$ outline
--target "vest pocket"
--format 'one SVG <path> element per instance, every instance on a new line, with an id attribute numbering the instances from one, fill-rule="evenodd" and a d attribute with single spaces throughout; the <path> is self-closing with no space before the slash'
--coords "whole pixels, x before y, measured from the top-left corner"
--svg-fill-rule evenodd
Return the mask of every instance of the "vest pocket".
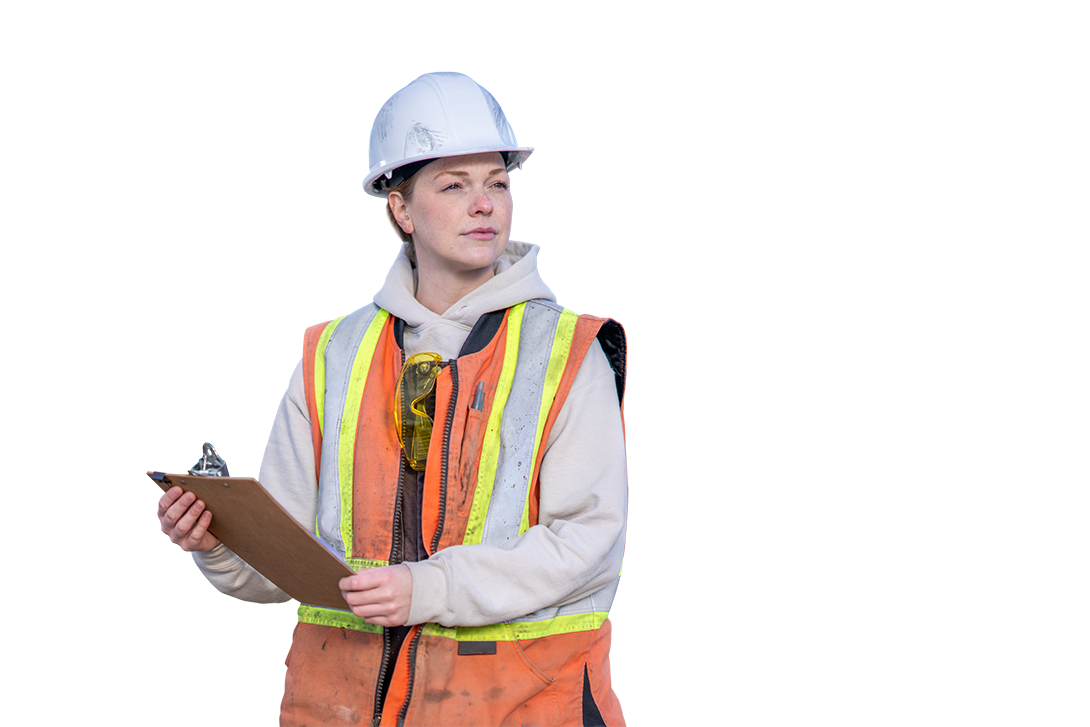
<path id="1" fill-rule="evenodd" d="M 555 727 L 578 724 L 578 711 L 569 720 L 562 719 L 561 698 L 558 682 L 527 662 L 517 645 L 509 641 L 496 641 L 496 654 L 482 655 L 459 655 L 460 645 L 454 639 L 424 635 L 418 651 L 416 683 L 406 724 L 433 725 L 535 725 L 541 727 Z M 574 711 L 580 707 L 580 701 L 573 695 L 569 698 Z"/>
<path id="2" fill-rule="evenodd" d="M 487 416 L 485 412 L 470 408 L 464 431 L 461 455 L 461 484 L 457 506 L 459 515 L 467 517 L 472 501 L 472 494 L 475 489 L 479 466 L 481 442 L 487 422 Z"/>
<path id="3" fill-rule="evenodd" d="M 296 627 L 288 659 L 280 722 L 283 727 L 301 727 L 305 725 L 352 725 L 367 724 L 374 710 L 374 701 L 383 646 L 382 635 L 340 628 L 321 626 L 300 622 Z"/>
<path id="4" fill-rule="evenodd" d="M 555 677 L 548 674 L 532 660 L 527 652 L 523 647 L 524 643 L 533 650 L 533 646 L 537 643 L 537 639 L 530 639 L 523 642 L 515 638 L 513 638 L 509 643 L 512 647 L 519 658 L 529 671 L 547 685 L 555 682 Z M 556 665 L 541 664 L 551 671 L 555 669 Z M 549 655 L 549 651 L 545 650 L 542 655 L 544 656 Z"/>

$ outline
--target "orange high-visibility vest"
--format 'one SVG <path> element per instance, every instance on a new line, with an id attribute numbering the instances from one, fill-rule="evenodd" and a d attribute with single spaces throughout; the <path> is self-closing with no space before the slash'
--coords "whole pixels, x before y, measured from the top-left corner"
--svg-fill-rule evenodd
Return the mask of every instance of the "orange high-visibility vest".
<path id="1" fill-rule="evenodd" d="M 595 724 L 624 725 L 620 705 L 611 687 L 608 656 L 611 628 L 607 617 L 620 575 L 610 585 L 572 604 L 549 606 L 512 621 L 486 626 L 449 628 L 433 623 L 412 626 L 393 659 L 387 631 L 347 612 L 303 604 L 290 650 L 281 725 L 582 725 L 586 716 Z M 591 344 L 599 340 L 617 375 L 618 397 L 623 398 L 625 346 L 623 330 L 614 321 L 575 314 L 546 301 L 532 301 L 481 318 L 458 357 L 445 366 L 436 382 L 434 427 L 430 442 L 421 511 L 422 539 L 429 554 L 459 544 L 499 544 L 517 537 L 537 523 L 538 475 L 549 433 Z M 357 569 L 388 565 L 399 550 L 396 526 L 403 461 L 393 418 L 394 391 L 404 358 L 396 319 L 373 304 L 345 317 L 307 329 L 303 365 L 319 485 L 316 533 Z M 483 381 L 484 402 L 473 401 Z"/>

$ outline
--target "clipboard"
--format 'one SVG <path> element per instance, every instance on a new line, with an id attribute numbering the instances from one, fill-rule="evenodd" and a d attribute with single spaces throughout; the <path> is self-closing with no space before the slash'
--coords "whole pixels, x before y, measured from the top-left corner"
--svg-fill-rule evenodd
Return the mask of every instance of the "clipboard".
<path id="1" fill-rule="evenodd" d="M 310 532 L 304 529 L 254 478 L 202 476 L 147 471 L 148 476 L 165 492 L 175 485 L 194 493 L 214 516 L 209 532 L 247 563 L 300 603 L 342 610 L 349 610 L 338 586 L 339 580 L 356 572 Z"/>

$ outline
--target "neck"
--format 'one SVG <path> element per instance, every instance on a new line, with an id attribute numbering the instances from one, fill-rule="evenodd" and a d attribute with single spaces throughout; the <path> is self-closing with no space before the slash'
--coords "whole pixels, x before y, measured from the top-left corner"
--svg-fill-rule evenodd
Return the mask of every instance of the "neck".
<path id="1" fill-rule="evenodd" d="M 441 315 L 451 308 L 457 302 L 494 276 L 492 266 L 478 270 L 455 273 L 450 271 L 438 272 L 425 265 L 417 265 L 417 282 L 415 296 L 420 303 L 433 312 Z"/>

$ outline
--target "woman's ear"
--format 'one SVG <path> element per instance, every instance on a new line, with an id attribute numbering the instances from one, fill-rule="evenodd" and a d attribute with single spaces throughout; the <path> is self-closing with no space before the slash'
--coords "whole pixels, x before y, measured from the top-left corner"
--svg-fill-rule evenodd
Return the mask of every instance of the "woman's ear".
<path id="1" fill-rule="evenodd" d="M 391 191 L 388 198 L 388 202 L 390 209 L 395 221 L 405 234 L 410 235 L 414 232 L 414 228 L 408 207 L 401 193 L 395 191 Z"/>

